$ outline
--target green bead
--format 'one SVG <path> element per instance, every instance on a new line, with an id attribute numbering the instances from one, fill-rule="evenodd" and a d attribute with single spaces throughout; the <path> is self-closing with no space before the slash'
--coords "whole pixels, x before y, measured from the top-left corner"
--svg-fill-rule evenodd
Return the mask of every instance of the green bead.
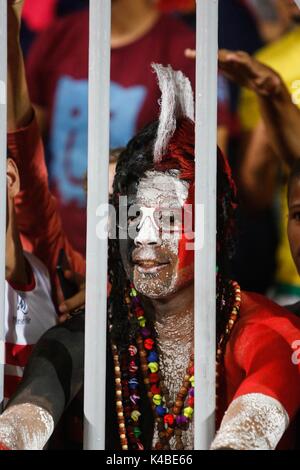
<path id="1" fill-rule="evenodd" d="M 135 297 L 138 295 L 136 290 L 134 289 L 136 288 L 132 288 L 130 292 L 130 296 Z"/>
<path id="2" fill-rule="evenodd" d="M 141 430 L 137 427 L 134 427 L 133 432 L 136 438 L 139 438 L 141 434 Z"/>

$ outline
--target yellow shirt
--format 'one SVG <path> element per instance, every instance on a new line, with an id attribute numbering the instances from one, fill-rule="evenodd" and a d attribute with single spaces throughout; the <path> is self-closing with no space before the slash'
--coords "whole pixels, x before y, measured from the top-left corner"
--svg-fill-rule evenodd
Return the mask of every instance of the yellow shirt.
<path id="1" fill-rule="evenodd" d="M 256 58 L 260 61 L 271 67 L 279 73 L 292 94 L 296 92 L 297 87 L 300 88 L 300 27 L 297 27 L 275 42 L 263 48 L 256 54 Z M 281 239 L 277 255 L 277 266 L 276 281 L 284 287 L 300 288 L 300 279 L 292 259 L 289 246 L 286 229 L 288 212 L 286 193 L 286 187 L 281 191 L 280 232 Z M 244 130 L 252 130 L 257 124 L 260 118 L 260 113 L 257 99 L 255 94 L 249 90 L 243 89 L 240 104 L 240 115 L 242 126 Z M 298 100 L 298 105 L 300 108 L 300 100 Z"/>
<path id="2" fill-rule="evenodd" d="M 275 42 L 261 49 L 255 56 L 261 62 L 271 67 L 279 73 L 292 94 L 296 90 L 292 87 L 300 81 L 300 27 L 297 27 Z M 257 99 L 255 94 L 251 91 L 243 88 L 240 105 L 240 115 L 242 126 L 244 130 L 252 130 L 259 121 L 260 115 Z"/>

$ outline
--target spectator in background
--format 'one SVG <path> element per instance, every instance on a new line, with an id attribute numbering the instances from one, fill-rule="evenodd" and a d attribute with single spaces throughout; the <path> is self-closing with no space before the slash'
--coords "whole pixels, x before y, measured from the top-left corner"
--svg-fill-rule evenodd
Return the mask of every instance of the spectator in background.
<path id="1" fill-rule="evenodd" d="M 275 0 L 246 0 L 251 8 L 254 10 L 257 16 L 257 19 L 260 32 L 263 38 L 266 43 L 271 42 L 277 39 L 285 32 L 286 28 L 289 23 L 288 15 L 285 14 L 285 9 L 284 2 L 279 1 Z M 279 13 L 279 9 L 281 10 L 281 14 Z"/>
<path id="2" fill-rule="evenodd" d="M 27 125 L 33 117 L 32 109 L 25 91 L 23 62 L 20 58 L 20 48 L 15 39 L 19 32 L 22 2 L 10 2 L 8 2 L 8 96 L 7 119 L 9 133 L 8 142 L 9 148 L 6 173 L 7 189 L 5 273 L 6 278 L 5 289 L 5 310 L 4 314 L 5 334 L 4 399 L 10 399 L 21 380 L 23 372 L 32 351 L 34 344 L 38 341 L 42 334 L 57 323 L 56 309 L 54 304 L 49 272 L 47 268 L 38 257 L 24 250 L 21 242 L 22 238 L 18 225 L 19 221 L 17 211 L 20 198 L 26 184 L 26 178 L 21 178 L 22 166 L 15 161 L 16 143 L 22 133 L 17 131 Z M 44 247 L 51 244 L 45 234 Z M 11 140 L 11 134 L 15 134 L 15 142 Z M 39 220 L 35 219 L 35 224 L 39 225 Z M 33 147 L 37 140 L 32 142 Z"/>
<path id="3" fill-rule="evenodd" d="M 82 182 L 86 173 L 87 157 L 88 32 L 88 7 L 79 13 L 74 13 L 56 21 L 48 30 L 40 35 L 33 46 L 27 61 L 27 74 L 31 98 L 36 107 L 39 123 L 44 136 L 47 136 L 49 165 L 52 188 L 58 199 L 65 229 L 74 247 L 83 253 L 85 249 L 86 227 L 86 200 Z M 182 70 L 190 79 L 194 87 L 195 77 L 195 65 L 184 56 L 184 49 L 195 46 L 195 33 L 179 19 L 159 11 L 156 7 L 157 2 L 145 0 L 115 0 L 112 5 L 111 105 L 111 132 L 110 139 L 111 149 L 124 146 L 135 133 L 157 116 L 159 94 L 155 77 L 149 68 L 152 62 L 170 64 L 173 68 Z M 219 114 L 220 133 L 223 143 L 219 142 L 224 149 L 226 139 L 226 127 L 228 123 L 226 84 L 220 87 Z M 160 2 L 165 8 L 166 2 Z"/>
<path id="4" fill-rule="evenodd" d="M 241 183 L 244 188 L 244 193 L 251 197 L 252 206 L 258 208 L 271 206 L 274 202 L 274 192 L 276 191 L 281 162 L 288 159 L 287 149 L 276 155 L 269 139 L 259 108 L 256 96 L 251 90 L 245 90 L 242 95 L 240 111 L 244 134 L 249 142 L 246 152 L 241 173 Z M 294 2 L 289 0 L 281 0 L 276 3 L 278 10 L 278 14 L 283 15 L 286 26 L 285 32 L 280 39 L 266 46 L 256 54 L 256 58 L 263 63 L 271 67 L 280 74 L 296 104 L 300 107 L 299 92 L 300 63 L 299 59 L 300 55 L 300 11 Z M 270 295 L 278 302 L 284 304 L 292 303 L 300 298 L 300 286 L 299 277 L 290 254 L 289 246 L 285 228 L 288 213 L 286 192 L 285 177 L 283 177 L 279 198 L 280 205 L 278 213 L 280 220 L 280 242 L 277 254 L 277 267 L 274 292 Z M 285 168 L 283 175 L 288 173 Z"/>

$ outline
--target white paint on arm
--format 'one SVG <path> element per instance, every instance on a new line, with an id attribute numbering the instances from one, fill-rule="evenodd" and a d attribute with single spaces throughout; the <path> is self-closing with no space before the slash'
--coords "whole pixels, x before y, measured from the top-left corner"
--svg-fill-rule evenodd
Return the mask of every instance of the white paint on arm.
<path id="1" fill-rule="evenodd" d="M 287 412 L 278 400 L 260 393 L 252 393 L 238 397 L 232 402 L 224 416 L 219 430 L 211 446 L 211 450 L 225 449 L 240 450 L 274 450 L 289 424 L 289 418 Z"/>
<path id="2" fill-rule="evenodd" d="M 52 434 L 54 429 L 54 422 L 52 416 L 44 409 L 38 406 L 29 403 L 19 405 L 15 405 L 7 409 L 0 417 L 0 443 L 5 445 L 9 450 L 42 450 L 45 446 Z"/>

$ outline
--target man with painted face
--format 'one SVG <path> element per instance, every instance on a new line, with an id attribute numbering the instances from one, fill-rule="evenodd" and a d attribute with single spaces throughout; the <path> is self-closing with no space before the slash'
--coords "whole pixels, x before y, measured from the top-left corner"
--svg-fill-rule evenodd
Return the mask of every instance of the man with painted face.
<path id="1" fill-rule="evenodd" d="M 119 159 L 115 177 L 113 198 L 118 217 L 117 239 L 110 239 L 109 260 L 109 275 L 112 286 L 108 304 L 109 332 L 107 366 L 106 449 L 193 449 L 194 368 L 193 363 L 193 302 L 194 298 L 193 267 L 193 225 L 191 219 L 195 185 L 193 102 L 190 84 L 181 73 L 159 66 L 155 66 L 163 93 L 160 120 L 148 126 L 129 143 Z M 218 390 L 217 434 L 211 449 L 269 449 L 293 447 L 293 421 L 300 405 L 300 377 L 296 343 L 300 335 L 300 321 L 290 313 L 261 296 L 240 291 L 239 286 L 226 276 L 226 264 L 233 245 L 233 221 L 235 205 L 235 189 L 227 162 L 218 151 L 217 239 L 217 348 Z M 35 434 L 42 435 L 45 444 L 65 407 L 80 387 L 83 379 L 83 339 L 84 317 L 80 315 L 46 333 L 35 349 L 20 387 L 0 419 L 0 440 L 4 448 L 23 449 L 37 448 Z M 36 408 L 46 413 L 41 417 L 32 410 Z M 124 204 L 126 208 L 125 221 L 123 216 Z"/>

